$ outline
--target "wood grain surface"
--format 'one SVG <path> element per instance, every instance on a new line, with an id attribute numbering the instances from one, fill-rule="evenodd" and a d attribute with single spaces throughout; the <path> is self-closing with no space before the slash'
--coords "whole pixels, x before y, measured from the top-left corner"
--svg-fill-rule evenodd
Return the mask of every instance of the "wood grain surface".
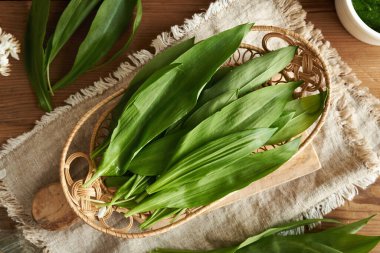
<path id="1" fill-rule="evenodd" d="M 367 45 L 353 38 L 341 25 L 336 14 L 333 0 L 301 0 L 302 5 L 308 12 L 307 19 L 315 24 L 315 27 L 322 30 L 325 36 L 339 52 L 344 61 L 348 63 L 353 70 L 362 81 L 362 85 L 369 87 L 372 93 L 380 98 L 380 47 Z M 17 136 L 33 127 L 35 121 L 41 117 L 42 113 L 37 107 L 21 61 L 12 61 L 12 72 L 10 77 L 5 78 L 0 75 L 0 143 L 4 143 L 8 138 Z M 149 47 L 150 41 L 161 31 L 165 31 L 173 24 L 182 24 L 184 18 L 190 18 L 193 13 L 198 12 L 207 8 L 211 0 L 144 0 L 144 15 L 142 24 L 131 50 L 135 50 Z M 352 201 L 348 202 L 342 207 L 332 212 L 328 216 L 347 222 L 363 218 L 376 213 L 380 213 L 380 180 L 367 190 L 361 190 L 358 196 Z M 18 38 L 22 40 L 25 29 L 27 14 L 31 1 L 0 1 L 0 26 L 6 31 L 12 33 Z M 54 100 L 54 106 L 63 105 L 63 100 L 76 91 L 89 85 L 101 77 L 105 76 L 117 66 L 122 59 L 95 72 L 90 72 L 79 79 L 71 86 L 56 93 Z M 52 70 L 52 77 L 55 81 L 67 71 L 72 62 L 78 40 L 74 38 L 64 49 L 65 54 L 59 55 Z M 380 216 L 376 216 L 361 233 L 370 235 L 380 235 Z M 53 1 L 52 8 L 52 19 L 50 24 L 54 24 L 67 1 Z M 14 224 L 7 218 L 4 210 L 0 208 L 0 229 L 14 229 Z M 84 34 L 85 28 L 78 30 L 77 35 Z M 380 252 L 380 246 L 378 246 L 374 252 Z"/>

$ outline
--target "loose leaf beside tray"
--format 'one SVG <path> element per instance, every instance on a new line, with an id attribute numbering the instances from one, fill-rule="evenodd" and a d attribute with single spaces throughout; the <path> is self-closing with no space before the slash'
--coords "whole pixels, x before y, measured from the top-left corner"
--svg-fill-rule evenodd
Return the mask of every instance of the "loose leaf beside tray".
<path id="1" fill-rule="evenodd" d="M 81 74 L 85 72 L 92 67 L 108 53 L 118 39 L 128 27 L 133 16 L 133 10 L 139 0 L 104 0 L 98 10 L 88 33 L 80 46 L 73 65 L 70 71 L 60 80 L 53 86 L 53 90 L 57 90 L 66 86 L 72 82 Z M 141 12 L 137 12 L 138 15 L 141 15 Z M 141 17 L 137 17 L 138 21 Z M 126 45 L 130 45 L 128 41 Z"/>
<path id="2" fill-rule="evenodd" d="M 380 236 L 364 236 L 355 234 L 373 217 L 371 217 L 346 225 L 342 225 L 319 232 L 310 233 L 298 235 L 291 235 L 287 236 L 279 235 L 280 232 L 291 230 L 303 226 L 321 222 L 336 223 L 340 222 L 330 219 L 314 219 L 291 222 L 282 226 L 273 227 L 257 235 L 250 237 L 240 244 L 235 246 L 213 250 L 196 251 L 188 250 L 164 249 L 160 249 L 152 250 L 151 253 L 250 253 L 254 252 L 261 253 L 292 253 L 297 252 L 314 253 L 318 252 L 323 253 L 369 253 L 380 241 Z"/>
<path id="3" fill-rule="evenodd" d="M 115 59 L 125 52 L 131 43 L 141 22 L 142 10 L 141 0 L 95 0 L 91 1 L 83 0 L 74 0 L 70 1 L 59 19 L 55 31 L 47 42 L 45 50 L 45 32 L 49 14 L 50 0 L 34 0 L 29 14 L 28 25 L 25 38 L 25 59 L 28 76 L 41 108 L 46 111 L 52 111 L 51 96 L 55 91 L 68 85 L 74 81 L 77 77 L 91 68 L 106 56 L 122 33 L 126 31 L 136 6 L 136 14 L 134 20 L 131 34 L 123 47 L 106 61 L 107 63 Z M 66 75 L 52 87 L 49 74 L 51 65 L 54 59 L 84 20 L 89 14 L 101 2 L 100 6 L 92 23 L 89 31 L 86 37 L 80 46 L 76 56 L 74 64 Z"/>
<path id="4" fill-rule="evenodd" d="M 45 60 L 44 41 L 49 14 L 50 0 L 41 0 L 37 1 L 33 1 L 29 15 L 27 29 L 25 37 L 25 65 L 31 85 L 37 97 L 39 105 L 43 110 L 48 111 L 52 110 L 51 99 L 48 89 L 48 81 L 45 69 Z"/>

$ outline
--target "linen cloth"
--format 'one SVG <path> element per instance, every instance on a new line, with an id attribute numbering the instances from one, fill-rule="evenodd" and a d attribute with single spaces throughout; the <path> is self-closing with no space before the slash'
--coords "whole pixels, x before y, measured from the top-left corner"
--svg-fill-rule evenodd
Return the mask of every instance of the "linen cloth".
<path id="1" fill-rule="evenodd" d="M 352 199 L 357 193 L 357 187 L 366 187 L 375 181 L 380 171 L 379 149 L 380 143 L 379 114 L 379 101 L 366 90 L 358 86 L 359 82 L 329 43 L 323 39 L 321 32 L 305 21 L 306 14 L 296 0 L 220 0 L 211 4 L 208 10 L 204 13 L 194 15 L 191 20 L 186 20 L 183 26 L 173 26 L 170 32 L 160 34 L 152 43 L 156 53 L 179 40 L 194 36 L 199 40 L 242 23 L 253 22 L 259 25 L 271 25 L 288 28 L 297 32 L 307 39 L 318 49 L 329 64 L 332 78 L 332 106 L 324 127 L 313 142 L 323 167 L 317 172 L 263 192 L 234 204 L 203 215 L 167 233 L 148 238 L 128 240 L 116 238 L 99 232 L 81 222 L 64 231 L 50 232 L 39 228 L 31 218 L 31 202 L 36 191 L 43 186 L 58 181 L 59 160 L 63 146 L 70 132 L 81 116 L 97 103 L 121 87 L 126 87 L 139 66 L 148 61 L 154 55 L 147 50 L 143 50 L 130 56 L 130 62 L 122 64 L 113 76 L 97 82 L 91 87 L 71 96 L 67 101 L 68 105 L 57 109 L 52 113 L 43 117 L 32 131 L 9 141 L 4 147 L 0 157 L 0 171 L 5 175 L 0 184 L 1 204 L 7 207 L 9 215 L 21 224 L 20 228 L 27 239 L 50 252 L 146 252 L 157 247 L 204 249 L 226 246 L 242 241 L 247 237 L 268 227 L 290 220 L 315 217 L 319 217 L 344 203 L 344 199 Z M 247 36 L 246 42 L 255 41 L 255 36 Z"/>

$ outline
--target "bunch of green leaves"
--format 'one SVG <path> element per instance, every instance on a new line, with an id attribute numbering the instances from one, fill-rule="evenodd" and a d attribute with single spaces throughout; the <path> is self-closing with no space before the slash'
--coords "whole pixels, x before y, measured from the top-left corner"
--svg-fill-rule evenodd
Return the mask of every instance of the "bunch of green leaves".
<path id="1" fill-rule="evenodd" d="M 311 96 L 294 100 L 293 93 L 303 82 L 290 82 L 279 85 L 261 88 L 261 85 L 283 70 L 292 60 L 297 48 L 292 46 L 282 48 L 251 60 L 239 66 L 225 68 L 220 66 L 233 54 L 252 25 L 248 24 L 238 26 L 195 44 L 189 39 L 159 54 L 138 73 L 132 82 L 131 89 L 124 95 L 119 104 L 112 113 L 113 119 L 111 125 L 112 135 L 94 151 L 92 157 L 101 156 L 101 161 L 95 174 L 83 187 L 87 187 L 99 177 L 105 177 L 106 186 L 118 189 L 109 204 L 125 207 L 130 210 L 126 216 L 149 211 L 153 213 L 140 227 L 146 229 L 162 219 L 179 215 L 186 209 L 206 205 L 248 185 L 274 171 L 293 156 L 298 150 L 300 139 L 295 137 L 307 129 L 320 115 L 324 108 L 326 93 Z M 262 146 L 279 143 L 284 144 L 264 152 L 253 152 Z"/>
<path id="2" fill-rule="evenodd" d="M 141 22 L 142 10 L 141 0 L 71 0 L 60 17 L 53 33 L 47 40 L 46 35 L 46 29 L 48 21 L 50 5 L 50 0 L 33 0 L 29 16 L 27 29 L 25 39 L 25 57 L 26 69 L 33 89 L 37 97 L 39 105 L 44 111 L 52 111 L 51 97 L 55 91 L 64 87 L 70 84 L 85 72 L 91 69 L 102 60 L 107 63 L 121 56 L 128 48 L 132 41 Z M 94 9 L 97 9 L 96 13 L 88 32 L 79 47 L 72 68 L 62 78 L 52 86 L 49 73 L 50 67 L 57 55 L 79 27 Z M 118 39 L 126 31 L 133 19 L 132 31 L 129 38 L 121 49 L 113 55 L 106 59 L 105 58 Z M 134 17 L 133 13 L 136 8 L 136 13 Z"/>
<path id="3" fill-rule="evenodd" d="M 313 219 L 293 222 L 280 226 L 271 228 L 259 234 L 249 238 L 240 244 L 235 246 L 215 250 L 201 251 L 166 249 L 157 249 L 150 252 L 153 253 L 239 253 L 246 253 L 250 252 L 259 253 L 292 253 L 296 252 L 313 253 L 366 253 L 371 251 L 380 241 L 380 236 L 365 236 L 356 234 L 361 228 L 365 226 L 372 217 L 371 217 L 349 224 L 335 227 L 318 232 L 295 235 L 284 236 L 279 233 L 315 223 L 319 222 L 338 223 L 338 221 L 330 219 Z"/>
<path id="4" fill-rule="evenodd" d="M 199 94 L 206 84 L 217 70 L 239 46 L 242 40 L 251 28 L 252 24 L 241 25 L 218 34 L 196 44 L 180 55 L 173 61 L 154 72 L 143 82 L 135 93 L 130 97 L 118 119 L 117 125 L 111 136 L 110 143 L 105 151 L 100 164 L 94 176 L 85 185 L 89 185 L 100 176 L 116 176 L 124 174 L 128 169 L 130 162 L 141 149 L 173 124 L 177 122 L 195 107 Z"/>

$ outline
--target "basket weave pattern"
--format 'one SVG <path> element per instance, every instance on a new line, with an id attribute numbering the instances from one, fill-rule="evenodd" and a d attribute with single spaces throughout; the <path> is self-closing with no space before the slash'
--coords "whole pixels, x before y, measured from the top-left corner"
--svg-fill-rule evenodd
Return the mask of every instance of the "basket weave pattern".
<path id="1" fill-rule="evenodd" d="M 209 205 L 189 210 L 172 223 L 167 222 L 146 231 L 141 231 L 133 225 L 142 221 L 151 213 L 140 214 L 124 219 L 122 227 L 114 226 L 111 221 L 114 214 L 127 212 L 126 209 L 118 207 L 107 208 L 104 214 L 98 217 L 99 209 L 96 205 L 110 201 L 115 190 L 106 188 L 101 179 L 94 182 L 90 188 L 82 188 L 83 183 L 90 179 L 96 168 L 96 161 L 91 160 L 89 155 L 109 133 L 107 129 L 110 121 L 110 112 L 114 107 L 117 101 L 125 90 L 121 89 L 101 102 L 85 114 L 77 124 L 70 136 L 63 151 L 60 170 L 61 182 L 67 200 L 76 214 L 92 227 L 108 234 L 124 238 L 140 238 L 165 232 L 213 208 L 220 200 Z M 279 40 L 286 44 L 298 46 L 297 53 L 292 62 L 277 76 L 263 85 L 278 85 L 289 81 L 304 80 L 302 86 L 295 91 L 294 96 L 300 97 L 322 92 L 329 89 L 330 79 L 327 66 L 316 49 L 307 41 L 295 33 L 281 28 L 266 26 L 254 26 L 251 32 L 264 33 L 261 45 L 241 44 L 240 48 L 231 56 L 225 65 L 234 66 L 273 50 L 270 46 L 272 40 Z M 92 131 L 88 152 L 75 152 L 69 153 L 73 140 L 83 126 L 90 117 L 99 114 L 102 108 L 102 112 L 97 119 Z M 303 141 L 300 150 L 308 144 L 322 127 L 329 108 L 329 95 L 323 113 L 315 125 L 308 131 L 309 133 Z M 87 165 L 87 175 L 79 180 L 74 180 L 71 173 L 75 170 L 74 161 L 82 158 Z"/>

